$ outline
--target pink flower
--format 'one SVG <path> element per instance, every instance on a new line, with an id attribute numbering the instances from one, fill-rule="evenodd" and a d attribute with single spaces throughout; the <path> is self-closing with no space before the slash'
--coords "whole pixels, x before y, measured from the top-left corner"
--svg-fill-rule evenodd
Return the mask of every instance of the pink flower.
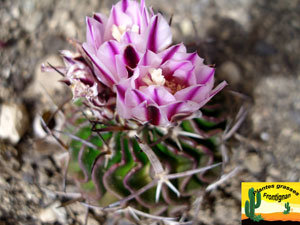
<path id="1" fill-rule="evenodd" d="M 67 50 L 61 51 L 63 56 L 66 67 L 62 71 L 65 75 L 63 82 L 70 86 L 73 94 L 73 101 L 80 98 L 87 99 L 86 103 L 90 106 L 90 108 L 96 116 L 100 119 L 112 119 L 114 113 L 116 101 L 115 98 L 114 93 L 112 93 L 111 89 L 105 86 L 96 79 L 95 78 L 90 66 L 85 60 L 79 52 L 72 52 Z"/>
<path id="2" fill-rule="evenodd" d="M 118 115 L 125 119 L 132 119 L 142 123 L 148 123 L 159 126 L 170 126 L 181 120 L 192 116 L 216 94 L 226 86 L 225 80 L 214 89 L 214 75 L 215 69 L 204 64 L 202 59 L 195 53 L 187 53 L 184 45 L 180 44 L 169 47 L 172 41 L 170 26 L 160 14 L 149 13 L 143 0 L 139 3 L 131 0 L 122 0 L 113 7 L 108 18 L 100 14 L 96 14 L 91 18 L 87 18 L 87 41 L 82 44 L 81 61 L 65 54 L 65 60 L 68 68 L 66 75 L 73 89 L 74 97 L 85 97 L 92 106 L 98 108 L 100 113 L 102 107 L 117 111 Z"/>
<path id="3" fill-rule="evenodd" d="M 114 5 L 108 19 L 104 16 L 100 14 L 95 14 L 93 18 L 87 18 L 87 42 L 82 45 L 85 52 L 90 59 L 93 65 L 93 69 L 99 81 L 111 88 L 122 80 L 131 76 L 127 69 L 122 68 L 121 64 L 126 64 L 126 56 L 124 59 L 124 55 L 133 53 L 135 58 L 138 54 L 143 54 L 147 49 L 157 53 L 167 48 L 172 43 L 172 36 L 170 28 L 165 19 L 160 14 L 154 15 L 153 13 L 150 17 L 143 0 L 139 5 L 136 1 L 127 0 L 123 0 Z M 129 45 L 134 45 L 134 51 L 130 52 L 127 47 Z M 127 65 L 132 69 L 132 65 Z M 127 52 L 123 52 L 127 49 Z"/>
<path id="4" fill-rule="evenodd" d="M 117 111 L 120 116 L 126 119 L 133 119 L 143 123 L 149 122 L 154 125 L 163 126 L 170 126 L 178 121 L 190 116 L 198 110 L 204 105 L 216 94 L 226 86 L 225 80 L 213 90 L 214 80 L 214 75 L 215 69 L 203 64 L 203 60 L 195 53 L 187 53 L 184 44 L 178 44 L 158 53 L 148 50 L 143 54 L 134 71 L 132 76 L 116 85 L 117 91 Z"/>

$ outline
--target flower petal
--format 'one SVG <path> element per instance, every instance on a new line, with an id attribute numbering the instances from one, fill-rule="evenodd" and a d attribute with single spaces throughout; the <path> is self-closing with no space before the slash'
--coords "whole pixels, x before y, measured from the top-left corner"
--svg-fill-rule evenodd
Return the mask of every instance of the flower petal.
<path id="1" fill-rule="evenodd" d="M 176 45 L 175 45 L 167 49 L 160 54 L 162 57 L 162 64 L 171 59 L 174 59 L 178 60 L 178 57 L 175 56 L 179 54 L 177 53 L 186 53 L 186 49 L 184 45 L 181 43 Z M 175 57 L 177 58 L 172 58 Z"/>
<path id="2" fill-rule="evenodd" d="M 159 126 L 168 126 L 171 124 L 170 123 L 163 112 L 158 106 L 154 105 L 150 105 L 146 103 L 146 101 L 136 107 L 132 109 L 132 117 L 144 123 L 149 122 L 154 125 Z"/>
<path id="3" fill-rule="evenodd" d="M 172 79 L 173 77 L 174 72 L 177 70 L 183 70 L 188 72 L 194 68 L 193 64 L 189 61 L 185 61 L 169 60 L 168 61 L 164 63 L 161 67 L 163 71 L 163 73 L 166 79 Z"/>
<path id="4" fill-rule="evenodd" d="M 124 80 L 122 79 L 127 79 L 129 76 L 128 72 L 126 68 L 126 64 L 124 62 L 123 56 L 121 55 L 117 55 L 115 56 L 116 64 L 116 72 L 118 75 L 119 81 Z"/>
<path id="5" fill-rule="evenodd" d="M 94 71 L 96 75 L 97 79 L 99 79 L 99 81 L 110 87 L 112 87 L 116 82 L 113 75 L 112 74 L 108 69 L 98 58 L 94 53 L 93 47 L 92 47 L 86 43 L 85 42 L 82 46 L 84 51 L 92 62 L 94 67 Z"/>
<path id="6" fill-rule="evenodd" d="M 204 99 L 208 98 L 211 88 L 209 86 L 203 85 L 199 84 L 201 85 L 192 86 L 181 90 L 175 93 L 175 98 L 179 101 L 188 101 L 200 102 Z"/>
<path id="7" fill-rule="evenodd" d="M 204 64 L 203 65 L 203 61 L 198 55 L 195 59 L 195 72 L 198 84 L 203 84 L 210 83 L 211 89 L 213 86 L 213 78 L 215 69 Z"/>
<path id="8" fill-rule="evenodd" d="M 124 53 L 124 60 L 127 66 L 129 66 L 131 68 L 135 68 L 137 65 L 139 61 L 139 56 L 138 54 L 132 45 L 129 45 L 125 48 Z"/>
<path id="9" fill-rule="evenodd" d="M 100 23 L 105 25 L 107 22 L 107 17 L 106 16 L 101 14 L 102 13 L 94 13 L 93 18 L 99 22 Z"/>
<path id="10" fill-rule="evenodd" d="M 122 11 L 125 12 L 126 12 L 127 9 L 129 4 L 128 0 L 123 0 L 121 1 L 122 5 Z"/>
<path id="11" fill-rule="evenodd" d="M 198 104 L 194 102 L 190 101 L 184 101 L 186 102 L 181 101 L 177 101 L 177 102 L 172 103 L 161 107 L 163 111 L 167 116 L 168 120 L 171 122 L 173 122 L 175 117 L 180 116 L 184 116 L 182 115 L 188 116 L 200 108 Z"/>
<path id="12" fill-rule="evenodd" d="M 182 84 L 186 86 L 196 85 L 197 83 L 196 77 L 193 69 L 189 70 L 185 71 L 187 70 L 179 69 L 181 70 L 176 70 L 173 75 L 173 76 L 177 82 Z"/>
<path id="13" fill-rule="evenodd" d="M 144 66 L 151 66 L 151 68 L 158 68 L 161 64 L 162 59 L 161 58 L 158 54 L 156 54 L 153 52 L 147 49 L 145 53 L 140 61 L 139 65 Z"/>
<path id="14" fill-rule="evenodd" d="M 167 91 L 165 87 L 161 86 L 158 86 L 153 85 L 143 88 L 140 89 L 142 93 L 146 95 L 148 97 L 159 106 L 168 104 L 173 102 L 176 101 L 175 97 L 168 91 Z"/>
<path id="15" fill-rule="evenodd" d="M 113 6 L 109 17 L 107 23 L 105 30 L 104 37 L 104 41 L 114 40 L 114 38 L 112 34 L 113 30 L 113 26 L 114 24 L 117 28 L 121 26 L 124 27 L 131 26 L 132 24 L 132 20 L 129 15 L 128 15 L 122 11 L 121 7 L 122 6 L 117 4 L 116 6 Z"/>
<path id="16" fill-rule="evenodd" d="M 87 43 L 93 46 L 94 46 L 95 49 L 98 49 L 102 42 L 103 42 L 104 26 L 103 24 L 98 22 L 97 20 L 93 18 L 88 17 L 86 18 L 87 30 L 86 35 Z"/>
<path id="17" fill-rule="evenodd" d="M 203 106 L 209 101 L 219 92 L 226 86 L 227 86 L 227 82 L 225 81 L 222 82 L 216 87 L 211 91 L 210 92 L 208 98 L 205 99 L 200 102 L 199 105 L 200 109 Z"/>
<path id="18" fill-rule="evenodd" d="M 147 49 L 148 49 L 154 52 L 159 52 L 166 48 L 171 44 L 172 40 L 172 35 L 170 27 L 166 20 L 159 14 L 152 18 L 150 22 L 149 29 L 147 37 Z"/>
<path id="19" fill-rule="evenodd" d="M 123 47 L 119 42 L 115 41 L 107 41 L 109 42 L 104 42 L 100 47 L 97 52 L 97 56 L 98 60 L 108 68 L 112 75 L 116 83 L 120 81 L 120 74 L 117 73 L 116 60 L 116 56 L 120 54 L 121 54 L 122 49 Z"/>

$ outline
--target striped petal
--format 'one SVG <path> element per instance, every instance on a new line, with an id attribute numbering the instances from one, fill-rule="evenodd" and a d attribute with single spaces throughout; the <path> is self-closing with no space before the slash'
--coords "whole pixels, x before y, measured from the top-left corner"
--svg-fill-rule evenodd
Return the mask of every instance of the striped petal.
<path id="1" fill-rule="evenodd" d="M 98 60 L 106 66 L 109 70 L 113 77 L 115 82 L 118 83 L 120 80 L 120 74 L 117 73 L 117 67 L 116 56 L 120 54 L 121 54 L 123 46 L 118 42 L 116 41 L 110 41 L 103 43 L 97 52 L 97 56 Z"/>
<path id="2" fill-rule="evenodd" d="M 116 81 L 113 75 L 109 70 L 99 59 L 96 55 L 95 55 L 93 47 L 89 45 L 86 43 L 83 44 L 83 49 L 91 61 L 93 65 L 94 69 L 94 71 L 98 80 L 109 87 L 113 88 L 112 87 L 116 82 Z"/>
<path id="3" fill-rule="evenodd" d="M 198 104 L 194 102 L 190 101 L 178 101 L 161 107 L 163 112 L 164 112 L 170 122 L 174 122 L 175 118 L 181 116 L 188 116 L 190 115 L 200 108 Z"/>
<path id="4" fill-rule="evenodd" d="M 187 86 L 196 85 L 197 83 L 195 74 L 193 69 L 191 70 L 187 70 L 179 69 L 181 70 L 176 70 L 173 75 L 173 76 L 177 82 L 183 85 Z"/>
<path id="5" fill-rule="evenodd" d="M 124 85 L 120 84 L 115 86 L 116 88 L 117 97 L 116 104 L 116 108 L 118 115 L 125 119 L 130 119 L 131 117 L 130 107 L 129 109 L 125 102 L 126 88 L 127 88 L 126 85 Z"/>
<path id="6" fill-rule="evenodd" d="M 144 55 L 143 55 L 141 60 L 140 61 L 139 65 L 142 66 L 151 66 L 153 68 L 157 68 L 161 65 L 162 59 L 158 54 L 156 54 L 153 52 L 147 49 Z"/>
<path id="7" fill-rule="evenodd" d="M 168 104 L 173 102 L 177 100 L 175 98 L 165 87 L 161 86 L 158 86 L 153 85 L 143 88 L 140 89 L 142 93 L 146 95 L 148 97 L 159 106 Z"/>
<path id="8" fill-rule="evenodd" d="M 208 102 L 218 93 L 225 87 L 227 86 L 227 82 L 225 81 L 222 82 L 216 87 L 212 90 L 210 91 L 208 97 L 204 99 L 200 102 L 199 103 L 199 108 L 203 107 Z"/>
<path id="9" fill-rule="evenodd" d="M 160 54 L 162 58 L 162 64 L 171 59 L 176 60 L 180 60 L 185 59 L 182 57 L 178 57 L 179 55 L 181 56 L 181 54 L 178 53 L 181 53 L 186 54 L 186 47 L 181 43 L 173 46 L 172 46 L 164 51 Z"/>
<path id="10" fill-rule="evenodd" d="M 104 25 L 95 19 L 93 18 L 88 17 L 86 18 L 87 30 L 86 35 L 87 43 L 92 46 L 97 50 L 102 43 L 103 42 L 104 26 Z"/>
<path id="11" fill-rule="evenodd" d="M 175 98 L 179 101 L 189 101 L 200 102 L 204 99 L 208 98 L 210 91 L 211 90 L 209 86 L 203 85 L 199 84 L 201 85 L 192 86 L 181 90 L 175 93 Z"/>
<path id="12" fill-rule="evenodd" d="M 107 17 L 104 15 L 100 13 L 94 13 L 93 18 L 99 22 L 100 23 L 104 25 L 106 25 L 107 21 Z"/>
<path id="13" fill-rule="evenodd" d="M 168 126 L 171 124 L 170 123 L 163 112 L 158 106 L 154 105 L 150 105 L 145 102 L 144 102 L 132 109 L 132 117 L 142 122 L 148 122 L 154 125 L 159 126 Z"/>
<path id="14" fill-rule="evenodd" d="M 147 49 L 148 49 L 154 52 L 159 52 L 163 50 L 169 46 L 171 44 L 172 40 L 172 35 L 170 27 L 166 20 L 159 14 L 151 18 L 148 32 L 147 35 Z"/>
<path id="15" fill-rule="evenodd" d="M 180 61 L 176 60 L 168 60 L 168 61 L 164 63 L 161 67 L 163 71 L 163 73 L 166 79 L 171 79 L 173 78 L 173 74 L 178 70 L 182 70 L 187 72 L 192 70 L 194 68 L 193 64 L 189 61 L 184 60 Z"/>

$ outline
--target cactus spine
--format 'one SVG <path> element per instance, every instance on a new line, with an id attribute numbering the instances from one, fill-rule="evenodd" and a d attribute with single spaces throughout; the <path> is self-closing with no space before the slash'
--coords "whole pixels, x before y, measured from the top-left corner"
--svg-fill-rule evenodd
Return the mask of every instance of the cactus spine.
<path id="1" fill-rule="evenodd" d="M 283 214 L 289 214 L 290 210 L 289 202 L 287 202 L 286 204 L 285 202 L 285 206 L 286 210 L 284 210 Z"/>
<path id="2" fill-rule="evenodd" d="M 250 218 L 252 220 L 254 220 L 255 214 L 255 208 L 259 208 L 261 203 L 261 193 L 259 192 L 256 193 L 256 195 L 254 193 L 254 188 L 250 188 L 248 192 L 249 200 L 249 201 L 247 200 L 245 204 L 245 212 L 246 216 Z M 255 201 L 255 196 L 256 196 L 256 204 Z"/>

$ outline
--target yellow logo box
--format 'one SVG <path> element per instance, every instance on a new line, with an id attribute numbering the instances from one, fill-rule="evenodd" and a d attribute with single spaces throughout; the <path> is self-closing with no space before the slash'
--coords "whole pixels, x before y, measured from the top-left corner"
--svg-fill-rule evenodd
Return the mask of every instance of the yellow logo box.
<path id="1" fill-rule="evenodd" d="M 262 224 L 266 221 L 275 221 L 279 222 L 283 224 L 290 223 L 288 224 L 293 224 L 293 222 L 300 222 L 300 182 L 242 182 L 241 187 L 241 214 L 242 224 Z"/>

